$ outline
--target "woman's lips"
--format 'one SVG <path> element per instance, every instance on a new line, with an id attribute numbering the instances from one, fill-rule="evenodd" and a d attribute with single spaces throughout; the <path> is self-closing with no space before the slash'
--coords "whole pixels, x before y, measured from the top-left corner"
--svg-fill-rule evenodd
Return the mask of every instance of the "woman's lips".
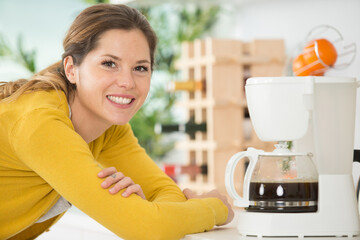
<path id="1" fill-rule="evenodd" d="M 125 96 L 107 95 L 106 97 L 111 103 L 116 105 L 118 107 L 125 108 L 130 107 L 135 100 L 136 99 L 131 96 Z"/>

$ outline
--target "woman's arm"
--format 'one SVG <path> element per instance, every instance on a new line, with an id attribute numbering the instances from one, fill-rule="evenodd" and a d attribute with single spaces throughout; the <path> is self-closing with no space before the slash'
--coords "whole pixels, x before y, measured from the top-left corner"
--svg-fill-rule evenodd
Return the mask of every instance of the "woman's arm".
<path id="1" fill-rule="evenodd" d="M 186 198 L 180 189 L 173 180 L 164 173 L 146 153 L 144 149 L 139 144 L 133 133 L 129 124 L 122 126 L 114 126 L 108 130 L 103 141 L 104 143 L 104 148 L 97 159 L 100 164 L 105 167 L 115 167 L 118 171 L 131 178 L 135 183 L 140 185 L 145 194 L 146 198 L 150 201 L 186 201 Z"/>
<path id="2" fill-rule="evenodd" d="M 101 187 L 105 189 L 109 189 L 110 194 L 115 194 L 121 190 L 124 189 L 126 190 L 122 193 L 122 196 L 127 197 L 134 193 L 138 195 L 144 199 L 146 199 L 145 195 L 144 194 L 140 185 L 133 182 L 131 178 L 126 176 L 120 172 L 117 171 L 115 167 L 110 167 L 102 170 L 98 173 L 98 177 L 103 178 L 107 178 L 101 183 Z"/>
<path id="3" fill-rule="evenodd" d="M 218 198 L 192 199 L 182 202 L 159 201 L 147 201 L 135 194 L 125 198 L 118 194 L 112 195 L 100 187 L 102 180 L 96 176 L 101 169 L 91 153 L 87 144 L 74 130 L 70 121 L 63 111 L 54 109 L 38 109 L 30 112 L 16 123 L 9 137 L 14 151 L 21 161 L 40 176 L 61 195 L 78 208 L 119 236 L 126 239 L 179 239 L 186 234 L 210 230 L 216 224 L 220 224 L 226 221 L 228 209 Z M 139 150 L 132 150 L 130 145 L 123 149 L 131 152 L 128 155 L 129 164 L 122 163 L 124 174 L 138 175 L 136 171 L 145 174 L 146 178 L 141 177 L 134 178 L 134 182 L 144 184 L 143 189 L 152 189 L 144 191 L 148 198 L 156 200 L 157 192 L 165 191 L 160 187 L 153 188 L 149 185 L 163 186 L 165 182 L 171 184 L 170 190 L 166 190 L 165 199 L 169 196 L 179 195 L 180 199 L 185 198 L 177 193 L 176 185 L 168 180 L 165 174 L 160 173 L 156 165 L 149 161 L 137 158 Z M 133 162 L 137 168 L 130 166 Z M 150 182 L 142 182 L 147 178 Z"/>

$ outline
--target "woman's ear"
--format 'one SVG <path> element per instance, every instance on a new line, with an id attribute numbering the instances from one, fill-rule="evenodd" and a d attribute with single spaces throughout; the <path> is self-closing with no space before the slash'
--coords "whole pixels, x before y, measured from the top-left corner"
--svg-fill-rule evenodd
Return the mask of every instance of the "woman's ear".
<path id="1" fill-rule="evenodd" d="M 74 65 L 72 56 L 68 56 L 63 59 L 64 70 L 65 74 L 67 78 L 72 84 L 76 84 L 76 82 L 75 75 L 76 77 L 75 70 L 75 65 Z"/>

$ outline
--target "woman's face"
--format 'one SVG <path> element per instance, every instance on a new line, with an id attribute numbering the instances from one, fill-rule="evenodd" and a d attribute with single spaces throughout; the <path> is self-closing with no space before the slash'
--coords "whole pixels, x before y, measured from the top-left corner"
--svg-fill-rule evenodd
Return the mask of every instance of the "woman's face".
<path id="1" fill-rule="evenodd" d="M 77 114 L 81 114 L 83 119 L 93 121 L 96 123 L 100 122 L 110 125 L 122 125 L 126 123 L 130 120 L 143 104 L 149 91 L 151 75 L 150 49 L 145 36 L 140 30 L 123 30 L 115 29 L 104 32 L 101 36 L 95 49 L 88 53 L 79 66 L 74 66 L 73 79 L 69 79 L 71 82 L 76 84 L 77 88 L 73 104 L 76 108 Z"/>

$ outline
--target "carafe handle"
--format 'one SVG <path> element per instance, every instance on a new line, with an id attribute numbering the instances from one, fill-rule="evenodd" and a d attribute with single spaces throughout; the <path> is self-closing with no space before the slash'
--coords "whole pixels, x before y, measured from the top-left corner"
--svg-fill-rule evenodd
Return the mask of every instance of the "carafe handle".
<path id="1" fill-rule="evenodd" d="M 259 153 L 263 152 L 262 150 L 258 150 L 253 148 L 248 148 L 247 151 L 237 153 L 233 155 L 227 164 L 225 176 L 225 185 L 228 193 L 234 200 L 234 205 L 238 207 L 249 207 L 249 186 L 252 173 L 257 162 L 258 157 Z M 234 177 L 235 169 L 238 163 L 241 159 L 246 157 L 249 159 L 249 165 L 246 171 L 244 179 L 243 188 L 243 197 L 239 196 L 235 188 L 234 181 Z"/>

